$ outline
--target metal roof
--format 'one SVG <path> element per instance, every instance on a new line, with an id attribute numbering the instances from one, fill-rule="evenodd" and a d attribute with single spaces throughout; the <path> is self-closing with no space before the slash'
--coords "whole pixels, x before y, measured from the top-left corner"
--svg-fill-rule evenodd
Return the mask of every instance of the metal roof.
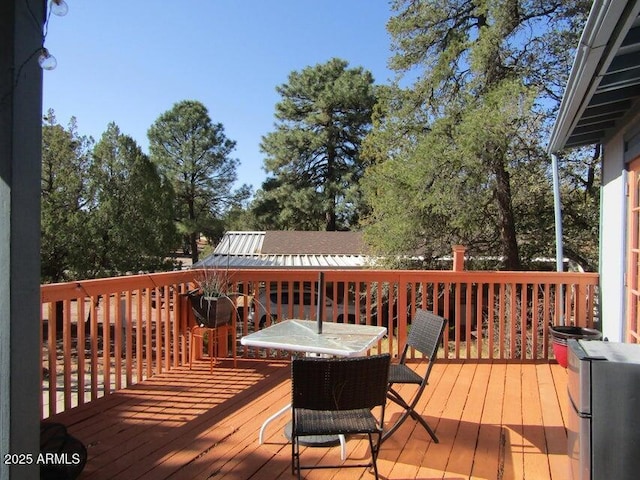
<path id="1" fill-rule="evenodd" d="M 193 265 L 194 268 L 208 267 L 251 268 L 362 268 L 371 265 L 371 257 L 355 250 L 351 253 L 323 253 L 319 251 L 310 254 L 312 247 L 309 239 L 317 239 L 320 250 L 325 250 L 326 238 L 343 237 L 353 240 L 353 232 L 324 232 L 240 231 L 231 231 L 226 233 L 215 249 L 214 253 Z M 265 239 L 270 234 L 274 239 L 285 240 L 289 243 L 288 253 L 284 253 L 286 247 L 282 245 L 277 254 L 264 251 Z M 301 246 L 296 246 L 295 238 L 302 239 Z"/>
<path id="2" fill-rule="evenodd" d="M 313 255 L 309 254 L 303 255 L 257 255 L 237 256 L 217 255 L 213 254 L 200 261 L 193 265 L 193 268 L 211 267 L 228 268 L 341 268 L 363 268 L 369 266 L 371 262 L 370 258 L 366 256 L 348 255 Z"/>
<path id="3" fill-rule="evenodd" d="M 248 256 L 261 254 L 266 231 L 227 231 L 214 250 L 214 255 L 237 255 Z"/>
<path id="4" fill-rule="evenodd" d="M 636 112 L 640 105 L 640 0 L 595 0 L 579 43 L 573 65 L 548 148 L 549 153 L 553 153 L 566 148 L 601 143 L 622 124 L 627 115 Z"/>

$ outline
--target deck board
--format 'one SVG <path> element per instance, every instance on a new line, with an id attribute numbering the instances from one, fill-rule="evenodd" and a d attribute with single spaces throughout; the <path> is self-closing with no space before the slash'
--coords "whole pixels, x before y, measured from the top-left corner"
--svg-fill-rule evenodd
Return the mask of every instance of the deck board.
<path id="1" fill-rule="evenodd" d="M 231 362 L 224 362 L 210 374 L 208 363 L 196 364 L 192 370 L 180 368 L 165 372 L 140 384 L 55 416 L 53 420 L 65 423 L 71 432 L 88 446 L 89 460 L 81 478 L 101 479 L 116 478 L 155 480 L 173 479 L 268 480 L 291 478 L 290 447 L 281 433 L 288 416 L 282 416 L 268 427 L 264 445 L 257 445 L 258 432 L 263 421 L 290 400 L 289 363 L 240 360 L 236 369 Z M 441 443 L 435 444 L 423 428 L 410 419 L 383 445 L 379 457 L 380 478 L 404 480 L 446 479 L 511 480 L 526 478 L 538 480 L 567 478 L 568 464 L 566 453 L 566 371 L 557 364 L 537 363 L 470 362 L 440 362 L 434 366 L 429 384 L 419 405 L 421 412 L 438 435 Z M 305 479 L 335 480 L 374 477 L 363 469 L 330 469 L 305 472 Z M 305 448 L 302 453 L 304 463 L 340 462 L 338 447 L 325 449 Z M 369 456 L 365 439 L 350 439 L 347 444 L 349 460 L 357 460 Z M 397 405 L 388 404 L 387 420 L 398 414 Z"/>
<path id="2" fill-rule="evenodd" d="M 531 384 L 538 385 L 537 374 L 535 369 L 522 368 L 522 399 L 523 403 L 522 416 L 523 420 L 524 456 L 524 467 L 523 471 L 535 478 L 549 478 L 550 472 L 543 426 L 541 406 L 541 401 L 539 392 L 525 387 Z"/>
<path id="3" fill-rule="evenodd" d="M 470 478 L 479 479 L 498 478 L 497 473 L 500 467 L 501 441 L 501 428 L 497 427 L 501 425 L 506 369 L 505 364 L 490 365 L 491 372 L 487 383 L 486 394 L 484 402 L 474 456 L 474 462 Z"/>

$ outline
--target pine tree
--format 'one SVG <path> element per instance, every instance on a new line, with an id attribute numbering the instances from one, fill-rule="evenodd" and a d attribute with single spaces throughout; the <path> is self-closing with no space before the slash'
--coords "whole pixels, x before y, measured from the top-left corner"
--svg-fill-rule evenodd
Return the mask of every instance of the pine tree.
<path id="1" fill-rule="evenodd" d="M 471 254 L 501 255 L 505 269 L 516 270 L 523 266 L 522 259 L 548 253 L 553 233 L 553 221 L 547 158 L 544 143 L 563 80 L 568 75 L 577 33 L 576 23 L 582 21 L 588 10 L 588 1 L 451 0 L 443 2 L 398 0 L 393 3 L 396 14 L 387 24 L 397 52 L 390 62 L 392 67 L 405 75 L 404 79 L 386 89 L 376 110 L 373 133 L 366 139 L 366 154 L 375 164 L 367 173 L 364 183 L 365 193 L 372 210 L 366 235 L 381 253 L 420 252 L 428 259 L 450 253 L 451 244 L 466 243 Z"/>
<path id="2" fill-rule="evenodd" d="M 346 61 L 334 58 L 326 63 L 305 68 L 291 73 L 286 84 L 276 87 L 282 98 L 276 106 L 276 129 L 262 138 L 261 149 L 266 155 L 265 168 L 273 177 L 264 184 L 253 207 L 259 212 L 265 210 L 264 205 L 277 205 L 278 216 L 270 218 L 275 224 L 271 228 L 339 230 L 357 226 L 361 210 L 359 182 L 365 167 L 360 155 L 361 143 L 371 125 L 371 116 L 375 98 L 374 79 L 370 73 L 361 68 L 349 68 Z"/>

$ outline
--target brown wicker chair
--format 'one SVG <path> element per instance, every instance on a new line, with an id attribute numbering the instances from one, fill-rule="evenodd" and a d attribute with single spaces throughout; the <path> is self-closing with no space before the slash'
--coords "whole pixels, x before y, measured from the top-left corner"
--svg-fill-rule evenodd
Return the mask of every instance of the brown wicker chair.
<path id="1" fill-rule="evenodd" d="M 390 359 L 388 354 L 374 356 L 349 358 L 297 358 L 292 361 L 292 470 L 301 479 L 301 469 L 348 467 L 373 467 L 376 480 L 378 476 L 376 463 L 382 435 Z M 367 434 L 371 452 L 371 461 L 366 464 L 343 463 L 342 465 L 325 465 L 303 466 L 300 462 L 300 437 L 319 435 L 325 436 L 345 434 Z"/>
<path id="2" fill-rule="evenodd" d="M 411 324 L 409 334 L 398 364 L 391 364 L 389 374 L 389 387 L 387 395 L 388 399 L 401 406 L 404 410 L 395 422 L 384 431 L 382 442 L 395 432 L 406 419 L 410 416 L 422 425 L 437 444 L 438 439 L 433 430 L 422 417 L 414 410 L 427 384 L 430 373 L 437 356 L 438 350 L 447 321 L 443 318 L 421 309 L 417 309 L 416 314 Z M 424 355 L 428 362 L 424 375 L 419 375 L 406 364 L 407 354 L 411 347 Z M 409 400 L 405 400 L 393 386 L 401 384 L 413 384 L 418 386 Z"/>

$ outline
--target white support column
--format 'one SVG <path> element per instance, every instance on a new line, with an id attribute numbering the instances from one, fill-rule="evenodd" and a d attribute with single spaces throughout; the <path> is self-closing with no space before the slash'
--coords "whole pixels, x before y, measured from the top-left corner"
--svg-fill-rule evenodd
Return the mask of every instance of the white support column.
<path id="1" fill-rule="evenodd" d="M 551 154 L 552 164 L 553 186 L 555 225 L 556 247 L 556 270 L 560 272 L 564 271 L 563 252 L 563 238 L 562 219 L 561 200 L 560 196 L 558 159 L 556 154 Z M 562 290 L 557 293 L 560 295 L 560 300 L 559 325 L 565 325 L 564 306 L 564 293 Z"/>

